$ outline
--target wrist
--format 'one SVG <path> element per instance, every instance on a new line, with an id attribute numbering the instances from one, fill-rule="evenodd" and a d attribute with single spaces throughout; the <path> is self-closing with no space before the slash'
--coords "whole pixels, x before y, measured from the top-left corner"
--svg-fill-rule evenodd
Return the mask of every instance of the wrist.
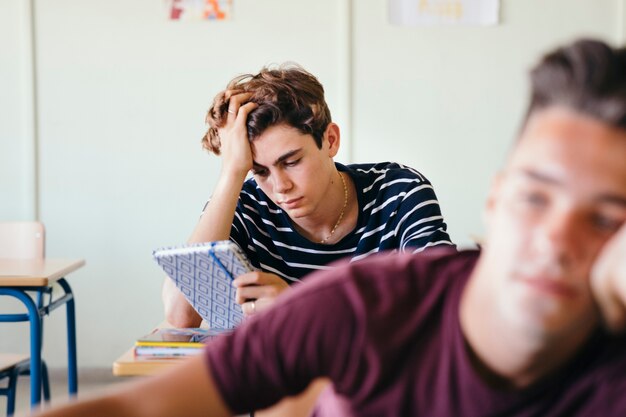
<path id="1" fill-rule="evenodd" d="M 250 169 L 245 167 L 230 167 L 223 165 L 220 172 L 220 180 L 230 184 L 243 184 L 247 176 Z"/>

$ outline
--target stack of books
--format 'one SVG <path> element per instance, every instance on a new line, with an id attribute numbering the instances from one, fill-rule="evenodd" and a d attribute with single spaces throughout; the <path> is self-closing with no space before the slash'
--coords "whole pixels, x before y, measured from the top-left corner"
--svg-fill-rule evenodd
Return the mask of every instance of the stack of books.
<path id="1" fill-rule="evenodd" d="M 134 352 L 136 357 L 144 359 L 173 359 L 195 355 L 201 353 L 206 342 L 220 334 L 224 333 L 224 331 L 195 328 L 178 329 L 174 328 L 158 328 L 153 332 L 138 339 L 135 344 Z"/>

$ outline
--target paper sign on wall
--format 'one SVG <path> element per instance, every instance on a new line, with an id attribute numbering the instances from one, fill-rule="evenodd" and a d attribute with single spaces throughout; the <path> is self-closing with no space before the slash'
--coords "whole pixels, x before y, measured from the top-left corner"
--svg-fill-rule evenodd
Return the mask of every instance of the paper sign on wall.
<path id="1" fill-rule="evenodd" d="M 231 17 L 231 6 L 232 0 L 165 0 L 167 14 L 170 20 L 229 20 Z"/>
<path id="2" fill-rule="evenodd" d="M 389 19 L 392 24 L 409 26 L 432 25 L 453 25 L 457 24 L 472 25 L 494 25 L 498 23 L 499 11 L 499 0 L 389 0 Z"/>

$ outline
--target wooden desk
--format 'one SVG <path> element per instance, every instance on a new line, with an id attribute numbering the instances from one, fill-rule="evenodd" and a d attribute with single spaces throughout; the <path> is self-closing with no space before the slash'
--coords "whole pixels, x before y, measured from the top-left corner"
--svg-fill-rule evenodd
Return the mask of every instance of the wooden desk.
<path id="1" fill-rule="evenodd" d="M 42 318 L 61 305 L 65 305 L 67 313 L 68 367 L 68 389 L 71 396 L 77 393 L 76 333 L 74 297 L 71 288 L 64 277 L 68 274 L 82 267 L 86 263 L 81 259 L 66 260 L 62 259 L 38 259 L 30 260 L 0 259 L 0 296 L 9 296 L 21 301 L 27 309 L 27 314 L 4 313 L 0 311 L 0 322 L 19 322 L 26 321 L 30 322 L 30 366 L 31 406 L 34 407 L 40 403 L 42 388 L 42 361 L 41 357 L 42 335 Z M 57 284 L 65 291 L 62 296 L 53 300 L 52 295 L 52 284 Z M 27 292 L 34 292 L 37 296 L 37 301 L 33 300 Z M 46 295 L 50 296 L 46 302 Z"/>
<path id="2" fill-rule="evenodd" d="M 305 417 L 310 415 L 313 409 L 316 400 L 320 393 L 328 384 L 327 380 L 320 379 L 313 382 L 305 392 L 296 397 L 287 398 L 268 409 L 258 411 L 254 413 L 254 417 Z M 144 376 L 156 374 L 172 366 L 180 363 L 189 358 L 173 359 L 147 359 L 136 358 L 133 351 L 134 347 L 127 351 L 114 362 L 112 368 L 114 376 Z M 173 327 L 169 323 L 163 322 L 156 328 Z"/>
<path id="3" fill-rule="evenodd" d="M 25 260 L 0 259 L 0 287 L 33 287 L 48 286 L 74 271 L 85 265 L 84 260 L 65 260 L 61 259 Z"/>
<path id="4" fill-rule="evenodd" d="M 146 359 L 136 358 L 134 354 L 134 348 L 131 348 L 116 360 L 113 364 L 113 374 L 116 376 L 138 376 L 153 375 L 183 361 L 188 358 L 174 359 Z"/>

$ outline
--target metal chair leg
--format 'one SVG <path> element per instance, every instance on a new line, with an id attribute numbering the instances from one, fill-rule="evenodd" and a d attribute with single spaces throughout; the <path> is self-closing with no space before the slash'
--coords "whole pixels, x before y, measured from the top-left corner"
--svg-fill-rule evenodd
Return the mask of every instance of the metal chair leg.
<path id="1" fill-rule="evenodd" d="M 45 401 L 48 402 L 50 401 L 50 387 L 48 370 L 45 361 L 42 361 L 42 380 L 43 396 Z"/>
<path id="2" fill-rule="evenodd" d="M 9 382 L 7 388 L 7 417 L 13 416 L 15 409 L 15 404 L 17 384 L 18 377 L 23 370 L 28 368 L 29 361 L 27 359 L 26 361 L 19 363 L 12 368 L 9 378 Z"/>

